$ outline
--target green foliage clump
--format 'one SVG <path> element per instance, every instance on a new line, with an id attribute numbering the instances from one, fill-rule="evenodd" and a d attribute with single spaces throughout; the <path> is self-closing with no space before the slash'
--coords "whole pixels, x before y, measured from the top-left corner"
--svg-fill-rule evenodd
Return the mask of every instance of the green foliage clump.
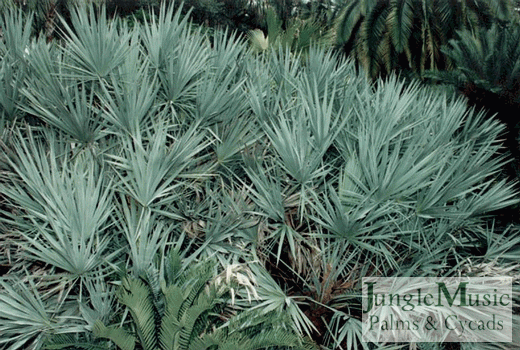
<path id="1" fill-rule="evenodd" d="M 182 265 L 178 252 L 172 251 L 165 262 L 162 273 L 155 269 L 140 278 L 125 277 L 118 292 L 118 300 L 129 309 L 135 331 L 133 333 L 116 326 L 107 327 L 99 321 L 94 324 L 93 331 L 96 336 L 110 339 L 123 350 L 133 350 L 137 341 L 142 349 L 184 350 L 182 349 L 239 349 L 249 350 L 262 349 L 272 346 L 284 346 L 293 349 L 316 349 L 311 343 L 304 344 L 298 335 L 290 330 L 281 319 L 244 313 L 237 313 L 233 309 L 226 310 L 222 308 L 231 283 L 229 276 L 226 277 L 228 285 L 223 278 L 214 279 L 214 269 L 216 261 L 213 259 L 187 267 Z M 235 314 L 227 321 L 228 327 L 221 327 L 226 313 Z M 257 316 L 253 321 L 252 316 Z"/>
<path id="2" fill-rule="evenodd" d="M 255 51 L 260 52 L 266 51 L 269 47 L 273 48 L 280 47 L 284 49 L 288 49 L 294 52 L 306 52 L 311 45 L 319 45 L 330 46 L 331 38 L 314 18 L 303 20 L 299 18 L 288 20 L 285 22 L 278 16 L 274 9 L 270 8 L 266 11 L 267 23 L 267 36 L 265 36 L 263 31 L 259 29 L 252 30 L 247 33 L 249 39 L 252 47 Z"/>
<path id="3" fill-rule="evenodd" d="M 520 28 L 518 24 L 513 22 L 506 22 L 497 24 L 488 29 L 482 29 L 474 33 L 467 31 L 460 31 L 456 39 L 452 39 L 443 49 L 444 54 L 453 62 L 455 69 L 443 72 L 431 71 L 429 76 L 445 84 L 450 84 L 466 97 L 470 105 L 486 111 L 490 117 L 494 117 L 501 121 L 507 128 L 507 147 L 511 152 L 515 159 L 512 176 L 518 176 L 518 164 L 520 164 L 520 150 L 518 140 L 518 115 L 520 111 Z"/>

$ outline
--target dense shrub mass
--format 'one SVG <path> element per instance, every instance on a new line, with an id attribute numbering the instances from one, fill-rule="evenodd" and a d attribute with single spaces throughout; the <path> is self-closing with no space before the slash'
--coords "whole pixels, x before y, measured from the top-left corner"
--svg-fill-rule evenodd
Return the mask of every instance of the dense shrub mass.
<path id="1" fill-rule="evenodd" d="M 130 27 L 88 7 L 72 8 L 61 40 L 31 37 L 31 19 L 13 10 L 1 16 L 0 77 L 1 150 L 0 155 L 0 237 L 2 276 L 0 283 L 0 344 L 4 349 L 80 348 L 103 349 L 258 349 L 373 349 L 375 344 L 361 343 L 360 296 L 362 276 L 518 276 L 518 229 L 511 227 L 494 230 L 492 212 L 519 202 L 512 184 L 496 177 L 507 160 L 498 153 L 503 125 L 465 108 L 465 102 L 415 84 L 408 85 L 393 76 L 374 85 L 350 62 L 327 50 L 311 46 L 304 56 L 276 46 L 256 55 L 242 38 L 220 30 L 209 36 L 172 7 L 162 7 L 160 13 Z M 414 344 L 423 350 L 444 345 Z M 506 346 L 518 348 L 518 339 Z"/>

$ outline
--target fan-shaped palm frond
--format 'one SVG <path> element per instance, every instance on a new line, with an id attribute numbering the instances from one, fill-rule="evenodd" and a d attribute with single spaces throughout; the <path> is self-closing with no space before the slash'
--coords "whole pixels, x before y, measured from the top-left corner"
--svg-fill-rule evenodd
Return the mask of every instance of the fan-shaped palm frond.
<path id="1" fill-rule="evenodd" d="M 174 200 L 180 195 L 174 190 L 180 185 L 174 182 L 178 176 L 194 162 L 194 156 L 207 146 L 203 141 L 204 133 L 197 134 L 198 126 L 194 125 L 186 133 L 180 134 L 178 138 L 172 141 L 172 137 L 164 126 L 158 126 L 146 145 L 143 139 L 130 139 L 126 137 L 123 140 L 123 150 L 121 155 L 110 155 L 111 162 L 119 171 L 120 185 L 123 191 L 128 194 L 142 206 L 146 208 L 152 208 L 157 212 L 166 213 L 161 211 L 161 205 Z M 176 217 L 173 214 L 169 216 Z"/>
<path id="2" fill-rule="evenodd" d="M 30 102 L 24 106 L 19 106 L 23 110 L 36 116 L 67 134 L 76 141 L 84 145 L 91 145 L 101 137 L 100 132 L 101 127 L 99 113 L 96 107 L 96 99 L 93 89 L 89 89 L 88 85 L 66 78 L 63 69 L 63 63 L 64 57 L 52 45 L 41 42 L 31 46 L 31 53 L 27 58 L 31 73 L 27 78 L 22 92 Z"/>
<path id="3" fill-rule="evenodd" d="M 137 57 L 131 62 L 128 61 L 119 74 L 110 76 L 110 85 L 102 84 L 102 93 L 99 93 L 99 97 L 107 111 L 103 115 L 104 119 L 115 134 L 123 130 L 131 136 L 136 137 L 150 125 L 150 116 L 154 114 L 157 108 L 155 101 L 158 91 L 157 77 L 151 78 L 147 63 L 143 62 Z M 136 52 L 138 48 L 136 37 L 134 43 L 133 47 Z M 138 51 L 133 54 L 138 55 Z"/>
<path id="4" fill-rule="evenodd" d="M 109 74 L 122 64 L 129 49 L 130 34 L 126 28 L 121 29 L 117 22 L 108 20 L 105 7 L 101 7 L 101 11 L 97 14 L 94 6 L 90 3 L 87 10 L 77 6 L 71 9 L 71 17 L 72 27 L 64 20 L 62 20 L 65 30 L 64 34 L 67 44 L 63 49 L 65 55 L 70 61 L 71 74 L 77 79 L 83 81 L 101 81 L 107 78 Z"/>
<path id="5" fill-rule="evenodd" d="M 73 161 L 59 152 L 63 151 L 56 140 L 49 134 L 47 140 L 48 151 L 41 141 L 27 140 L 20 135 L 14 146 L 17 151 L 17 159 L 10 160 L 10 164 L 19 180 L 2 191 L 15 205 L 25 208 L 24 221 L 13 218 L 13 222 L 20 222 L 21 235 L 28 241 L 25 250 L 28 257 L 59 269 L 67 273 L 72 280 L 92 274 L 113 258 L 115 253 L 108 253 L 108 238 L 104 233 L 108 218 L 112 211 L 112 190 L 110 184 L 105 183 L 99 168 L 89 168 L 88 157 L 79 157 Z M 30 225 L 33 230 L 26 230 Z M 67 147 L 69 152 L 73 151 Z"/>
<path id="6" fill-rule="evenodd" d="M 168 68 L 168 63 L 175 51 L 178 44 L 182 42 L 180 39 L 186 32 L 189 27 L 188 20 L 188 16 L 182 17 L 181 8 L 175 10 L 173 3 L 168 6 L 163 2 L 157 19 L 151 15 L 151 19 L 145 18 L 145 22 L 141 29 L 142 40 L 153 68 L 160 71 Z"/>
<path id="7" fill-rule="evenodd" d="M 0 340 L 0 344 L 11 350 L 22 349 L 41 345 L 46 332 L 53 328 L 53 324 L 52 315 L 48 307 L 38 294 L 33 292 L 35 288 L 34 283 L 29 287 L 24 284 L 20 284 L 16 287 L 11 284 L 4 281 L 0 281 L 2 292 L 0 295 L 0 315 L 2 336 Z"/>
<path id="8" fill-rule="evenodd" d="M 8 119 L 13 120 L 23 114 L 18 107 L 25 103 L 25 99 L 21 92 L 27 72 L 27 65 L 26 60 L 31 42 L 31 27 L 33 19 L 32 15 L 25 16 L 21 11 L 17 11 L 13 8 L 9 8 L 4 11 L 0 17 L 0 27 L 2 35 L 0 42 L 0 80 L 1 84 L 0 89 L 0 120 Z"/>
<path id="9" fill-rule="evenodd" d="M 20 10 L 13 8 L 9 8 L 5 11 L 3 11 L 0 17 L 0 25 L 2 35 L 1 38 L 0 51 L 2 54 L 2 60 L 8 60 L 19 64 L 24 61 L 27 54 L 26 50 L 30 46 L 31 40 L 33 18 L 33 14 L 26 15 Z"/>

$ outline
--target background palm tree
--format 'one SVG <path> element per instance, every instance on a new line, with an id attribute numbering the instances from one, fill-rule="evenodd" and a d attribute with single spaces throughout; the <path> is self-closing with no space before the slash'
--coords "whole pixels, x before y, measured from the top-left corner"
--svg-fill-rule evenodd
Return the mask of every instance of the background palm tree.
<path id="1" fill-rule="evenodd" d="M 353 0 L 346 5 L 337 23 L 337 46 L 357 60 L 365 69 L 368 75 L 372 78 L 382 73 L 386 74 L 396 69 L 410 72 L 420 77 L 426 69 L 446 69 L 452 67 L 450 60 L 442 54 L 440 47 L 456 36 L 456 31 L 464 29 L 471 31 L 475 31 L 482 27 L 487 28 L 494 22 L 509 19 L 517 15 L 510 0 L 434 0 L 430 1 L 420 0 Z"/>

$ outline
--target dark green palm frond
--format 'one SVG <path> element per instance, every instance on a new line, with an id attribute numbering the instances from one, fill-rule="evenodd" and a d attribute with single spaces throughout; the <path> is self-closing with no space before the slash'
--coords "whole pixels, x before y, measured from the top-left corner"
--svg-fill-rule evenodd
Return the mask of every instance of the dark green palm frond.
<path id="1" fill-rule="evenodd" d="M 268 33 L 267 34 L 268 39 L 272 42 L 276 42 L 276 41 L 281 34 L 282 32 L 282 21 L 278 16 L 275 10 L 272 7 L 268 8 L 266 15 Z"/>
<path id="2" fill-rule="evenodd" d="M 445 33 L 445 29 L 439 25 L 442 24 L 434 17 L 435 15 L 434 13 L 430 18 L 430 22 L 428 25 L 426 39 L 426 52 L 423 53 L 424 57 L 424 64 L 421 65 L 421 76 L 423 76 L 425 70 L 428 66 L 432 69 L 446 68 L 448 63 L 442 54 L 442 45 L 445 41 L 444 42 Z"/>
<path id="3" fill-rule="evenodd" d="M 200 336 L 207 327 L 206 321 L 204 322 L 208 312 L 213 312 L 218 302 L 215 295 L 207 295 L 204 293 L 199 295 L 197 299 L 190 308 L 186 310 L 180 319 L 182 323 L 182 327 L 178 335 L 179 344 L 181 349 L 188 349 L 192 341 L 196 338 Z"/>
<path id="4" fill-rule="evenodd" d="M 177 316 L 178 318 L 182 318 L 186 311 L 198 302 L 198 299 L 204 292 L 206 285 L 213 275 L 214 265 L 212 260 L 208 260 L 204 263 L 200 263 L 196 269 L 187 270 L 185 277 L 186 280 L 182 286 L 183 290 L 183 301 L 179 309 Z"/>
<path id="5" fill-rule="evenodd" d="M 381 38 L 386 30 L 386 23 L 387 17 L 390 12 L 390 0 L 379 1 L 373 8 L 364 21 L 361 34 L 363 38 L 363 45 L 361 49 L 363 53 L 362 62 L 368 74 L 372 75 L 375 71 L 379 69 L 380 61 L 379 49 L 381 44 Z"/>
<path id="6" fill-rule="evenodd" d="M 310 20 L 303 23 L 298 30 L 296 40 L 294 45 L 297 50 L 302 50 L 307 52 L 311 45 L 327 45 L 330 41 L 330 37 L 321 26 L 317 21 Z"/>
<path id="7" fill-rule="evenodd" d="M 489 93 L 489 97 L 496 96 L 504 99 L 504 103 L 514 106 L 520 100 L 515 92 L 520 83 L 520 60 L 518 59 L 520 51 L 520 30 L 514 26 L 510 25 L 503 26 L 495 25 L 489 30 L 481 30 L 476 36 L 467 31 L 459 32 L 459 39 L 451 40 L 449 44 L 443 48 L 443 52 L 454 62 L 457 67 L 454 71 L 437 75 L 433 72 L 429 73 L 433 78 L 437 76 L 441 81 L 450 82 L 465 93 L 473 103 L 478 102 L 472 94 L 479 91 L 471 91 L 471 86 Z M 494 110 L 490 104 L 489 109 Z M 509 120 L 504 117 L 504 121 Z"/>
<path id="8" fill-rule="evenodd" d="M 365 5 L 363 4 L 363 0 L 358 0 L 356 1 L 351 1 L 347 4 L 338 20 L 336 26 L 338 44 L 339 43 L 347 42 L 355 33 L 355 29 L 358 23 L 369 13 L 371 8 L 375 5 L 376 1 L 365 1 Z"/>
<path id="9" fill-rule="evenodd" d="M 225 324 L 218 328 L 213 332 L 202 337 L 203 342 L 207 345 L 219 345 L 219 349 L 232 349 L 238 347 L 242 349 L 263 349 L 273 347 L 287 347 L 291 349 L 316 349 L 316 344 L 312 342 L 309 338 L 299 336 L 296 332 L 291 331 L 291 316 L 287 314 L 281 314 L 272 311 L 266 313 L 264 310 L 257 308 L 244 310 L 232 316 Z"/>
<path id="10" fill-rule="evenodd" d="M 228 293 L 230 285 L 216 285 L 213 279 L 215 261 L 211 259 L 203 262 L 198 262 L 184 270 L 173 279 L 169 285 L 162 279 L 161 296 L 165 306 L 164 314 L 160 314 L 154 304 L 148 278 L 139 279 L 128 277 L 124 278 L 118 294 L 120 302 L 127 307 L 130 312 L 135 329 L 136 338 L 124 328 L 113 326 L 107 327 L 98 321 L 94 326 L 94 332 L 96 336 L 109 339 L 121 348 L 131 350 L 138 344 L 144 349 L 182 350 L 211 348 L 216 345 L 223 349 L 239 346 L 244 349 L 262 349 L 272 346 L 287 346 L 298 349 L 314 349 L 311 342 L 303 341 L 298 334 L 290 330 L 286 324 L 273 323 L 273 318 L 260 309 L 253 311 L 258 317 L 239 314 L 230 318 L 228 323 L 218 322 L 216 317 L 225 303 L 224 296 Z M 174 261 L 177 254 L 174 250 L 171 256 Z M 265 331 L 270 324 L 273 330 Z M 261 331 L 251 332 L 253 328 Z M 216 328 L 220 323 L 221 327 Z"/>
<path id="11" fill-rule="evenodd" d="M 109 350 L 110 348 L 107 342 L 96 340 L 91 336 L 83 336 L 64 334 L 53 334 L 55 335 L 50 335 L 46 338 L 42 347 L 43 350 L 75 350 L 79 349 L 88 350 Z M 118 342 L 114 341 L 123 350 L 127 349 L 132 350 L 132 348 L 126 345 L 122 342 Z"/>
<path id="12" fill-rule="evenodd" d="M 408 40 L 411 34 L 414 16 L 413 5 L 413 0 L 392 0 L 391 12 L 388 15 L 387 21 L 391 39 L 395 48 L 398 53 L 402 53 L 404 49 L 408 44 Z"/>
<path id="13" fill-rule="evenodd" d="M 466 9 L 467 18 L 466 16 L 467 29 L 473 32 L 477 32 L 480 28 L 487 27 L 493 22 L 493 18 L 494 14 L 491 7 L 495 7 L 497 10 L 496 4 L 504 0 L 493 0 L 489 1 L 479 0 L 477 1 L 464 1 L 463 5 Z"/>
<path id="14" fill-rule="evenodd" d="M 382 40 L 380 48 L 380 52 L 381 58 L 384 64 L 384 68 L 389 72 L 397 65 L 399 56 L 394 48 L 391 37 L 389 32 L 384 35 Z M 405 51 L 406 56 L 409 57 L 410 53 L 407 48 Z"/>
<path id="15" fill-rule="evenodd" d="M 183 296 L 182 298 L 183 291 L 181 287 L 177 285 L 170 285 L 163 289 L 166 307 L 164 316 L 161 322 L 160 331 L 160 344 L 163 349 L 179 348 L 179 335 L 182 325 L 179 320 L 179 311 L 183 302 Z"/>
<path id="16" fill-rule="evenodd" d="M 457 23 L 457 19 L 462 15 L 460 9 L 462 5 L 461 1 L 455 0 L 450 0 L 448 1 L 439 1 L 438 6 L 432 8 L 433 16 L 438 24 L 437 26 L 443 29 L 441 33 L 440 39 L 442 43 L 446 43 L 450 38 L 456 37 Z"/>
<path id="17" fill-rule="evenodd" d="M 485 56 L 488 52 L 479 39 L 475 37 L 467 31 L 460 34 L 465 37 L 464 44 L 455 40 L 450 41 L 449 46 L 452 49 L 445 49 L 451 51 L 451 53 L 446 52 L 461 70 L 466 74 L 471 75 L 470 78 L 479 80 L 483 78 L 484 71 L 481 63 Z M 457 62 L 465 62 L 462 64 Z"/>
<path id="18" fill-rule="evenodd" d="M 503 20 L 508 21 L 515 13 L 515 5 L 513 1 L 503 0 L 494 0 L 493 2 L 492 0 L 490 5 L 492 13 L 493 13 L 501 20 Z"/>
<path id="19" fill-rule="evenodd" d="M 383 0 L 363 1 L 351 1 L 345 8 L 344 14 L 338 23 L 337 32 L 337 46 L 343 46 L 345 53 L 356 57 L 357 61 L 362 64 L 372 79 L 385 72 L 381 69 L 384 63 L 387 73 L 397 69 L 403 69 L 421 76 L 426 68 L 434 69 L 449 67 L 449 62 L 440 51 L 440 47 L 456 36 L 456 30 L 466 29 L 476 33 L 481 28 L 488 28 L 494 23 L 503 23 L 518 21 L 518 15 L 511 11 L 510 1 L 505 0 L 481 1 L 467 0 L 459 1 L 449 0 L 427 1 L 403 0 Z M 395 59 L 393 51 L 400 55 L 399 59 Z M 362 12 L 363 5 L 367 10 L 366 14 Z M 361 30 L 357 31 L 359 25 Z"/>
<path id="20" fill-rule="evenodd" d="M 274 330 L 264 330 L 252 336 L 242 336 L 238 335 L 234 337 L 230 336 L 222 342 L 219 342 L 219 349 L 227 349 L 231 350 L 240 347 L 240 349 L 249 350 L 259 350 L 274 347 L 279 347 L 288 348 L 292 350 L 316 350 L 317 346 L 313 343 L 309 341 L 302 341 L 299 336 L 282 329 L 276 329 Z"/>

